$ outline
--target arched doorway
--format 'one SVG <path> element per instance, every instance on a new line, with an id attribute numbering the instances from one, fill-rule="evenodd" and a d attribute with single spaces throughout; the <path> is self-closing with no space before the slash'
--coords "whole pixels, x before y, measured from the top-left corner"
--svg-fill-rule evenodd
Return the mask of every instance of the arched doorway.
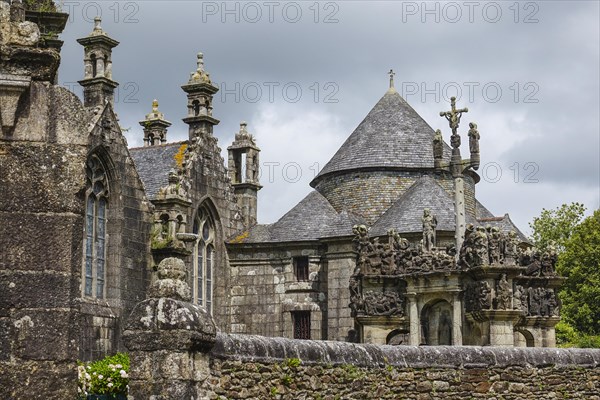
<path id="1" fill-rule="evenodd" d="M 452 338 L 453 324 L 452 318 L 453 312 L 452 306 L 447 300 L 436 300 L 424 306 L 421 313 L 422 335 L 422 343 L 429 345 L 452 345 L 453 337 Z"/>

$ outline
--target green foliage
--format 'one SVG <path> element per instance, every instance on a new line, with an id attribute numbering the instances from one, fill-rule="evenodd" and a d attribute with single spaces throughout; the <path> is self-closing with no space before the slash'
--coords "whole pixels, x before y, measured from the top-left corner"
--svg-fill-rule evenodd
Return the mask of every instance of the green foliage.
<path id="1" fill-rule="evenodd" d="M 565 249 L 559 256 L 557 270 L 559 274 L 566 278 L 559 295 L 563 305 L 562 312 L 564 319 L 578 332 L 585 335 L 600 335 L 600 210 L 596 210 L 593 215 L 587 218 L 573 230 L 572 234 L 565 244 Z M 595 343 L 594 339 L 589 339 L 589 344 Z"/>
<path id="2" fill-rule="evenodd" d="M 292 368 L 296 368 L 301 365 L 301 360 L 297 358 L 288 358 L 290 359 L 286 359 L 285 362 L 287 366 Z"/>
<path id="3" fill-rule="evenodd" d="M 118 353 L 113 356 L 109 356 L 99 361 L 88 363 L 78 362 L 79 387 L 78 391 L 81 397 L 89 394 L 114 394 L 127 393 L 128 388 L 129 376 L 128 376 L 130 364 L 129 356 L 124 353 Z"/>
<path id="4" fill-rule="evenodd" d="M 280 393 L 279 392 L 277 388 L 278 387 L 271 387 L 270 392 L 271 396 L 273 397 L 278 396 L 276 395 Z"/>
<path id="5" fill-rule="evenodd" d="M 42 12 L 56 12 L 60 9 L 60 5 L 58 8 L 53 0 L 24 0 L 23 2 L 26 9 L 31 10 Z"/>
<path id="6" fill-rule="evenodd" d="M 284 385 L 286 386 L 290 386 L 293 380 L 291 376 L 287 374 L 285 374 L 282 378 L 281 380 Z"/>
<path id="7" fill-rule="evenodd" d="M 531 239 L 536 248 L 544 251 L 550 244 L 554 243 L 558 252 L 562 252 L 575 227 L 581 222 L 585 211 L 583 204 L 577 203 L 572 203 L 568 205 L 564 204 L 555 210 L 549 210 L 543 209 L 539 217 L 535 217 L 532 223 L 529 224 L 533 231 Z"/>

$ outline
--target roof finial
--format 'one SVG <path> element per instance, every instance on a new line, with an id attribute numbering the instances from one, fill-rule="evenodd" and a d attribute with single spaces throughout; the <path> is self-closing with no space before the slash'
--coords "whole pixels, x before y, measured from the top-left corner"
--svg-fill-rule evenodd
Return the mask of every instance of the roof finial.
<path id="1" fill-rule="evenodd" d="M 100 31 L 102 30 L 101 25 L 101 21 L 102 21 L 101 17 L 98 16 L 94 18 L 94 30 L 96 31 Z"/>
<path id="2" fill-rule="evenodd" d="M 197 71 L 200 72 L 204 72 L 204 68 L 203 53 L 202 54 L 201 52 L 197 54 Z"/>
<path id="3" fill-rule="evenodd" d="M 394 87 L 394 77 L 395 73 L 392 68 L 388 73 L 390 77 L 390 89 L 393 89 Z"/>

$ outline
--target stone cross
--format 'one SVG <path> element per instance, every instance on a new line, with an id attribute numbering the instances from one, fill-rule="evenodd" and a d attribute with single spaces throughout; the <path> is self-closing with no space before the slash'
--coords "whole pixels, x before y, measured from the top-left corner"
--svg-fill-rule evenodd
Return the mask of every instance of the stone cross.
<path id="1" fill-rule="evenodd" d="M 391 68 L 390 71 L 388 73 L 390 77 L 390 88 L 394 88 L 394 78 L 395 72 Z"/>
<path id="2" fill-rule="evenodd" d="M 457 131 L 460 121 L 462 114 L 468 112 L 468 108 L 456 109 L 456 102 L 455 104 L 456 98 L 451 96 L 451 111 L 440 112 L 440 116 L 446 118 L 449 122 L 450 127 L 453 135 L 457 135 Z"/>

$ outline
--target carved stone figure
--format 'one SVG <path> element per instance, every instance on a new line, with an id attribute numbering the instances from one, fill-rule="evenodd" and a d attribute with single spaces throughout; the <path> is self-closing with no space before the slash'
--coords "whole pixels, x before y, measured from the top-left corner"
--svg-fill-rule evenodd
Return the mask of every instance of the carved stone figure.
<path id="1" fill-rule="evenodd" d="M 170 170 L 168 176 L 168 185 L 160 189 L 157 195 L 157 199 L 166 199 L 176 197 L 186 199 L 187 195 L 186 191 L 180 183 L 180 178 L 175 170 Z"/>
<path id="2" fill-rule="evenodd" d="M 423 212 L 422 222 L 423 232 L 423 250 L 429 252 L 435 247 L 436 243 L 436 234 L 437 220 L 436 216 L 431 213 L 430 209 L 425 208 Z"/>
<path id="3" fill-rule="evenodd" d="M 501 251 L 500 253 L 501 241 L 501 236 L 500 231 L 498 227 L 489 227 L 489 225 L 486 229 L 488 233 L 488 242 L 489 264 L 500 264 L 500 259 Z"/>
<path id="4" fill-rule="evenodd" d="M 351 314 L 353 317 L 357 315 L 358 312 L 362 309 L 360 287 L 359 278 L 353 274 L 350 278 L 349 290 L 350 292 L 350 302 L 349 306 L 351 309 Z"/>
<path id="5" fill-rule="evenodd" d="M 473 237 L 473 245 L 475 254 L 474 261 L 475 266 L 479 266 L 488 264 L 489 260 L 488 247 L 488 237 L 485 228 L 482 226 L 478 226 L 475 230 Z"/>
<path id="6" fill-rule="evenodd" d="M 515 286 L 515 287 L 513 299 L 513 309 L 516 310 L 523 310 L 523 309 L 524 301 L 523 303 L 524 290 L 522 286 L 518 285 Z"/>
<path id="7" fill-rule="evenodd" d="M 541 254 L 540 259 L 540 274 L 543 276 L 552 276 L 556 275 L 555 270 L 555 265 L 557 261 L 558 256 L 555 248 L 553 244 L 550 244 L 545 251 Z"/>
<path id="8" fill-rule="evenodd" d="M 542 312 L 542 300 L 545 294 L 544 289 L 531 287 L 528 290 L 529 298 L 529 302 L 528 315 L 533 316 L 540 316 Z"/>
<path id="9" fill-rule="evenodd" d="M 453 149 L 457 149 L 460 147 L 461 143 L 461 139 L 460 135 L 456 134 L 452 134 L 454 135 L 451 135 L 451 147 L 452 145 Z"/>
<path id="10" fill-rule="evenodd" d="M 540 261 L 541 255 L 538 249 L 533 248 L 522 254 L 520 264 L 526 267 L 526 271 L 525 274 L 529 276 L 541 276 L 542 270 L 541 259 Z"/>
<path id="11" fill-rule="evenodd" d="M 464 241 L 463 242 L 459 252 L 459 264 L 462 268 L 467 269 L 473 267 L 475 262 L 474 240 L 475 238 L 475 228 L 473 224 L 468 224 L 465 231 Z"/>
<path id="12" fill-rule="evenodd" d="M 504 310 L 511 309 L 512 290 L 506 276 L 506 274 L 502 274 L 500 279 L 497 284 L 496 301 L 497 309 Z"/>
<path id="13" fill-rule="evenodd" d="M 470 128 L 468 132 L 470 153 L 473 155 L 474 154 L 479 154 L 479 145 L 480 135 L 477 129 L 477 124 L 473 122 L 469 123 Z"/>
<path id="14" fill-rule="evenodd" d="M 435 133 L 433 140 L 433 149 L 434 159 L 438 159 L 438 160 L 443 158 L 443 139 L 442 135 L 441 130 L 437 129 Z"/>
<path id="15" fill-rule="evenodd" d="M 501 244 L 502 262 L 506 265 L 515 265 L 517 260 L 518 253 L 518 242 L 517 237 L 515 231 L 511 231 L 506 235 L 502 235 L 502 246 Z"/>

